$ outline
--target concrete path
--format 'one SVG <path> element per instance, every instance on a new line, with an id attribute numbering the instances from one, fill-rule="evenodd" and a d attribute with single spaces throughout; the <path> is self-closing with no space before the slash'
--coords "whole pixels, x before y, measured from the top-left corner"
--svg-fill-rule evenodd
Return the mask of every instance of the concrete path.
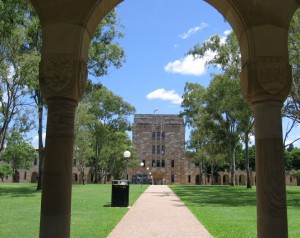
<path id="1" fill-rule="evenodd" d="M 162 185 L 151 185 L 138 199 L 132 208 L 127 213 L 107 238 L 175 238 L 173 237 L 182 238 L 212 238 L 212 237 L 199 221 L 194 216 L 177 196 L 172 192 L 168 186 Z"/>

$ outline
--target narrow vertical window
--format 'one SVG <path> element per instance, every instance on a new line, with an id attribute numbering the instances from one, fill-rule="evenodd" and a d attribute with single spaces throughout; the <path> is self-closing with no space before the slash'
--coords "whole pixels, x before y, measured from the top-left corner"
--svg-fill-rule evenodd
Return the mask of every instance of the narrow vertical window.
<path id="1" fill-rule="evenodd" d="M 155 154 L 156 150 L 156 149 L 155 145 L 152 145 L 152 154 Z"/>
<path id="2" fill-rule="evenodd" d="M 161 167 L 165 167 L 165 160 L 162 160 L 161 163 Z"/>
<path id="3" fill-rule="evenodd" d="M 160 154 L 160 146 L 157 146 L 157 154 Z"/>
<path id="4" fill-rule="evenodd" d="M 175 176 L 173 175 L 171 175 L 171 182 L 174 183 L 175 181 Z"/>
<path id="5" fill-rule="evenodd" d="M 160 132 L 157 132 L 157 140 L 160 140 Z"/>
<path id="6" fill-rule="evenodd" d="M 175 165 L 175 161 L 173 159 L 171 162 L 171 167 L 173 167 L 174 169 Z"/>
<path id="7" fill-rule="evenodd" d="M 156 163 L 157 167 L 160 167 L 160 160 L 157 160 Z"/>
<path id="8" fill-rule="evenodd" d="M 156 167 L 156 163 L 155 160 L 152 160 L 152 167 Z"/>

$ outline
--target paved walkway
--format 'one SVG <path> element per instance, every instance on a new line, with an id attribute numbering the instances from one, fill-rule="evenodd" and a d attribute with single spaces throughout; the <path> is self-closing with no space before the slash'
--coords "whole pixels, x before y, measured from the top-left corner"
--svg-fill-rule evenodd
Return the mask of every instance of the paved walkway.
<path id="1" fill-rule="evenodd" d="M 151 185 L 138 199 L 132 208 L 127 213 L 107 238 L 172 238 L 176 237 L 181 238 L 212 238 L 212 237 L 199 221 L 194 216 L 177 196 L 172 192 L 168 186 L 162 185 Z"/>

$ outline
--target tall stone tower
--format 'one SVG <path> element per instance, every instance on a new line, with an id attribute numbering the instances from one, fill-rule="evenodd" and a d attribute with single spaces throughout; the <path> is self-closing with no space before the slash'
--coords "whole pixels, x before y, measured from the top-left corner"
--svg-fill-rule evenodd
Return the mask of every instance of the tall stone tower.
<path id="1" fill-rule="evenodd" d="M 183 119 L 176 115 L 150 114 L 136 114 L 134 118 L 133 141 L 134 146 L 137 152 L 137 158 L 139 161 L 144 163 L 144 166 L 132 171 L 134 177 L 134 173 L 147 174 L 155 184 L 180 184 L 184 178 L 185 174 L 183 170 L 184 158 L 185 126 L 184 128 Z"/>

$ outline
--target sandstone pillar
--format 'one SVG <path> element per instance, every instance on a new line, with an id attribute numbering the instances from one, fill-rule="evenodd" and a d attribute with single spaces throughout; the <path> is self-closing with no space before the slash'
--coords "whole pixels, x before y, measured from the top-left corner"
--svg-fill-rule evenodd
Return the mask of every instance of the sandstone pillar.
<path id="1" fill-rule="evenodd" d="M 288 237 L 287 226 L 286 196 L 285 183 L 285 167 L 283 155 L 282 129 L 281 120 L 281 113 L 282 103 L 274 101 L 267 101 L 255 103 L 252 106 L 255 118 L 255 137 L 256 159 L 257 191 L 257 227 L 258 237 L 264 237 L 281 238 Z"/>
<path id="2" fill-rule="evenodd" d="M 76 106 L 82 94 L 87 76 L 87 65 L 89 44 L 96 28 L 103 17 L 122 0 L 79 0 L 75 1 L 63 0 L 28 0 L 33 6 L 37 12 L 41 21 L 43 42 L 42 49 L 42 59 L 40 65 L 40 85 L 43 96 L 48 106 L 48 115 L 45 151 L 45 158 L 43 172 L 43 183 L 40 226 L 40 238 L 70 238 L 71 197 L 72 177 L 73 144 L 74 140 L 74 119 Z"/>
<path id="3" fill-rule="evenodd" d="M 54 237 L 58 238 L 62 237 L 70 237 L 71 196 L 72 178 L 72 169 L 74 133 L 74 124 L 75 110 L 83 90 L 87 74 L 86 64 L 84 61 L 72 58 L 68 55 L 50 55 L 44 56 L 40 64 L 40 85 L 48 107 L 48 113 L 46 137 L 45 156 L 43 175 L 43 185 L 41 207 L 40 232 L 40 237 Z"/>
<path id="4" fill-rule="evenodd" d="M 206 0 L 220 11 L 230 23 L 236 34 L 240 45 L 242 60 L 241 87 L 244 95 L 254 111 L 255 123 L 256 168 L 257 204 L 257 236 L 260 238 L 288 238 L 286 203 L 285 182 L 285 171 L 283 155 L 283 150 L 281 118 L 281 107 L 290 90 L 291 80 L 291 68 L 288 62 L 288 30 L 291 19 L 294 13 L 299 6 L 299 1 L 291 0 L 229 0 L 225 1 L 215 0 Z"/>
<path id="5" fill-rule="evenodd" d="M 255 126 L 256 170 L 256 182 L 257 190 L 256 194 L 257 202 L 257 234 L 259 238 L 288 238 L 285 180 L 285 169 L 283 153 L 282 123 L 281 112 L 283 102 L 287 95 L 290 89 L 291 79 L 291 69 L 288 63 L 288 59 L 280 57 L 258 57 L 253 59 L 244 65 L 241 76 L 241 81 L 242 89 L 254 112 Z"/>
<path id="6" fill-rule="evenodd" d="M 46 141 L 43 180 L 43 186 L 41 208 L 40 231 L 40 237 L 70 237 L 70 231 L 71 199 L 72 171 L 73 133 L 73 129 L 75 110 L 77 103 L 76 101 L 65 99 L 55 98 L 47 101 L 48 109 L 47 134 Z"/>

